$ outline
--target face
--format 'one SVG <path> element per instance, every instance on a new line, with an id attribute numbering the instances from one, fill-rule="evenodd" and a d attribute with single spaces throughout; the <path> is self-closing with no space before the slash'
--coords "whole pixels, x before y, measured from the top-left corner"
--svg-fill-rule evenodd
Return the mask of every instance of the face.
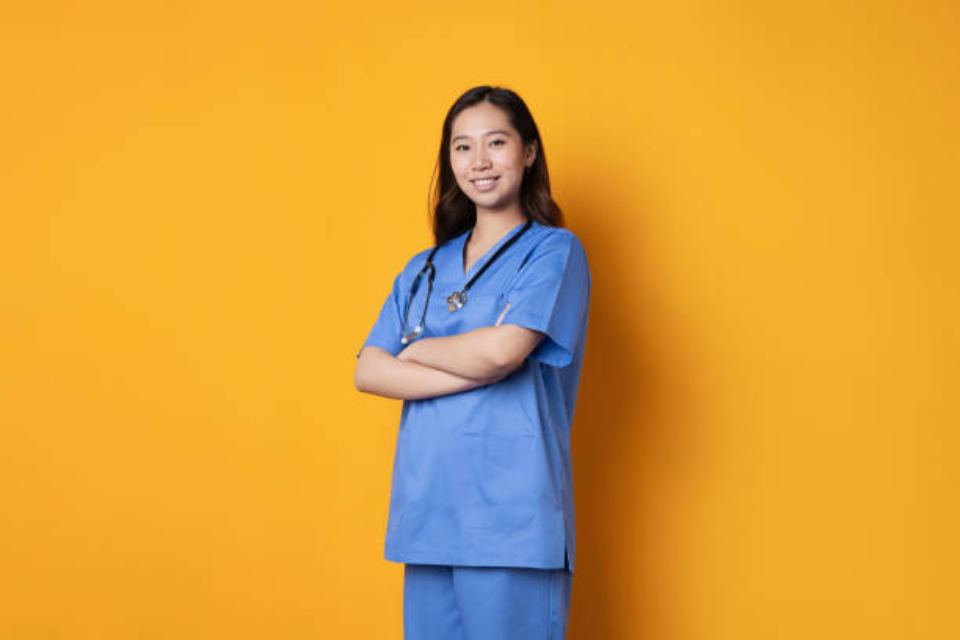
<path id="1" fill-rule="evenodd" d="M 525 169 L 533 164 L 536 154 L 536 142 L 524 146 L 519 133 L 512 126 L 506 113 L 498 107 L 488 102 L 481 102 L 462 111 L 454 119 L 451 130 L 450 157 L 451 167 L 460 188 L 477 206 L 478 210 L 500 210 L 519 206 L 519 195 Z"/>

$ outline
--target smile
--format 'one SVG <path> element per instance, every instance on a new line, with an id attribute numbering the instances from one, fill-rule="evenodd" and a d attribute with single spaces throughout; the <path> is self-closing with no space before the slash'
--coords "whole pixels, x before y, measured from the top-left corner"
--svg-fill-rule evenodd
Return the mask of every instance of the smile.
<path id="1" fill-rule="evenodd" d="M 498 175 L 497 177 L 491 178 L 473 180 L 471 181 L 475 187 L 479 191 L 486 191 L 492 189 L 499 177 Z"/>

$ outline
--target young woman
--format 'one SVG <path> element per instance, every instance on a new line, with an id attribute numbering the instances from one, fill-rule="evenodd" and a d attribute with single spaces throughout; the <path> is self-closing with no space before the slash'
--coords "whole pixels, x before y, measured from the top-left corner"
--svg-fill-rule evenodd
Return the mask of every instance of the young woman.
<path id="1" fill-rule="evenodd" d="M 583 356 L 591 282 L 586 253 L 577 236 L 564 227 L 560 210 L 550 195 L 548 170 L 538 129 L 523 99 L 506 88 L 479 86 L 457 98 L 444 119 L 433 208 L 434 246 L 416 253 L 394 280 L 393 287 L 358 355 L 355 383 L 360 391 L 404 400 L 396 447 L 384 558 L 404 564 L 404 627 L 406 640 L 516 640 L 561 639 L 565 636 L 574 568 L 575 540 L 570 434 Z"/>

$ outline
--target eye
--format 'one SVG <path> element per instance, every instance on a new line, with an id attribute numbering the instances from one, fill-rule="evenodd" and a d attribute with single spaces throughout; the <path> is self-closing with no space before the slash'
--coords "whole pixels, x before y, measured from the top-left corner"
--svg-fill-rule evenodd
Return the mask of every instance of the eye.
<path id="1" fill-rule="evenodd" d="M 495 143 L 505 144 L 506 142 L 505 140 L 501 139 L 496 139 L 492 141 L 491 144 L 497 144 Z"/>
<path id="2" fill-rule="evenodd" d="M 454 150 L 461 150 L 462 148 L 468 146 L 462 143 L 454 146 Z"/>

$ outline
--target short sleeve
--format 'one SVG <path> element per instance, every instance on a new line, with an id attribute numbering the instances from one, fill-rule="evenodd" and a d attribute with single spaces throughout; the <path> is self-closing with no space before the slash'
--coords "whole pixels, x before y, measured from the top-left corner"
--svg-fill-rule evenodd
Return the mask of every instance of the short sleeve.
<path id="1" fill-rule="evenodd" d="M 557 232 L 540 242 L 519 270 L 506 292 L 506 302 L 510 304 L 501 323 L 514 324 L 547 334 L 529 357 L 555 367 L 566 367 L 571 363 L 585 328 L 591 288 L 589 268 L 585 252 L 578 238 L 571 231 Z"/>
<path id="2" fill-rule="evenodd" d="M 357 359 L 364 346 L 371 345 L 379 347 L 395 356 L 405 347 L 401 342 L 403 308 L 404 300 L 402 287 L 403 271 L 394 278 L 393 286 L 382 306 L 379 314 L 365 341 L 357 352 Z"/>

